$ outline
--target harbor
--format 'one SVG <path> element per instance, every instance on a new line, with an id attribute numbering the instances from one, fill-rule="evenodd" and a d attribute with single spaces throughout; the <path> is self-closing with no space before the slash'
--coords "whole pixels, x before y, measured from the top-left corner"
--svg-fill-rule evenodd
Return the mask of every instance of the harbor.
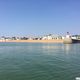
<path id="1" fill-rule="evenodd" d="M 67 44 L 76 43 L 80 43 L 80 35 L 71 35 L 67 32 L 67 33 L 64 37 L 63 35 L 59 35 L 55 34 L 57 35 L 50 34 L 43 36 L 38 36 L 40 37 L 35 36 L 27 37 L 29 36 L 25 37 L 27 36 L 19 37 L 20 36 L 16 37 L 15 36 L 13 37 L 6 37 L 4 36 L 0 37 L 0 42 L 26 42 L 39 43 L 62 43 Z"/>

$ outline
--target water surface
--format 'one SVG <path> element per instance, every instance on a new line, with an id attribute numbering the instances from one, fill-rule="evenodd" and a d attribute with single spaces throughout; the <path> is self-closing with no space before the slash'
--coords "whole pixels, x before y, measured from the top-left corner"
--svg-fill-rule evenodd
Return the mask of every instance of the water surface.
<path id="1" fill-rule="evenodd" d="M 80 44 L 64 44 L 66 45 L 59 43 L 61 44 L 49 43 L 0 43 L 0 80 L 75 80 L 76 77 L 80 77 Z"/>

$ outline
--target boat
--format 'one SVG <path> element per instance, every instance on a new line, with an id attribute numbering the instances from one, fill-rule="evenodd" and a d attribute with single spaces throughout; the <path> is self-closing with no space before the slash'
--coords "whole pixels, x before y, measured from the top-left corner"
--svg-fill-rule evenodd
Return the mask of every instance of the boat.
<path id="1" fill-rule="evenodd" d="M 76 43 L 80 43 L 80 40 L 76 39 L 72 39 L 68 31 L 67 34 L 63 41 L 64 44 L 69 44 Z"/>

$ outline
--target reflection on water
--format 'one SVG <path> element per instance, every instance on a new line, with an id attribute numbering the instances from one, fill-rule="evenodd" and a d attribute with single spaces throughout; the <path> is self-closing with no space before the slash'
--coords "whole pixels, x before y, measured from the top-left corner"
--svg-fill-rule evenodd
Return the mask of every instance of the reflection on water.
<path id="1" fill-rule="evenodd" d="M 42 51 L 44 54 L 49 54 L 47 55 L 55 54 L 55 52 L 59 52 L 57 51 L 62 50 L 63 46 L 63 44 L 51 44 L 47 43 L 49 44 L 43 44 L 39 47 Z"/>
<path id="2" fill-rule="evenodd" d="M 52 50 L 56 49 L 59 49 L 63 47 L 63 45 L 61 44 L 45 44 L 41 46 L 43 49 L 54 49 Z"/>
<path id="3" fill-rule="evenodd" d="M 79 47 L 80 49 L 80 44 L 64 44 L 63 49 L 66 54 L 75 53 L 75 54 L 79 51 L 80 51 Z"/>
<path id="4" fill-rule="evenodd" d="M 44 49 L 59 49 L 61 47 L 59 46 L 54 46 L 46 45 L 48 46 L 45 45 L 41 47 Z"/>
<path id="5" fill-rule="evenodd" d="M 68 54 L 71 49 L 72 45 L 73 44 L 64 44 L 64 49 L 65 53 L 67 53 Z"/>

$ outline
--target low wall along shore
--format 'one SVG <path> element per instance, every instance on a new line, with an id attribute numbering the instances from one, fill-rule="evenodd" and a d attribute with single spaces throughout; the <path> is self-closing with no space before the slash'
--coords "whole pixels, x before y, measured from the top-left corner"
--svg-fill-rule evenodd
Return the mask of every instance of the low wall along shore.
<path id="1" fill-rule="evenodd" d="M 63 40 L 59 39 L 61 40 L 0 40 L 0 42 L 29 42 L 32 43 L 30 42 L 35 43 L 39 43 L 37 42 L 42 43 L 63 43 Z"/>

